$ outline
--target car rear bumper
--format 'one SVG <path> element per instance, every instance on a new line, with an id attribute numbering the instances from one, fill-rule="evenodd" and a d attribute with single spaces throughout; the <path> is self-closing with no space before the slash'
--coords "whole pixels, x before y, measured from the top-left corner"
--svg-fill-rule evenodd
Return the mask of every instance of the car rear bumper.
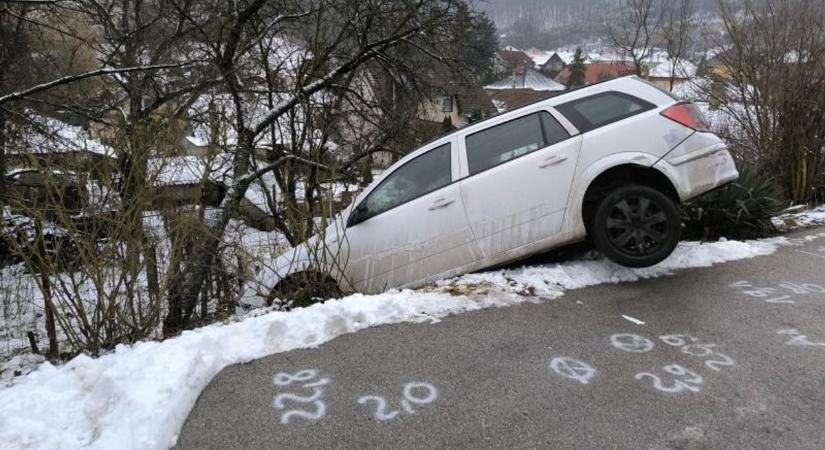
<path id="1" fill-rule="evenodd" d="M 731 155 L 724 143 L 718 143 L 675 157 L 660 160 L 654 166 L 668 175 L 678 191 L 681 201 L 686 201 L 738 179 L 739 173 Z"/>

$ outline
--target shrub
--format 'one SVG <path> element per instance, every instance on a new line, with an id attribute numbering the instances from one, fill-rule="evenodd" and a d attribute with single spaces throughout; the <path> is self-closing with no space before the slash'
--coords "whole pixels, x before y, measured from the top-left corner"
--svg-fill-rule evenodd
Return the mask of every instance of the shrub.
<path id="1" fill-rule="evenodd" d="M 736 182 L 684 204 L 682 208 L 684 235 L 686 239 L 716 240 L 722 237 L 734 239 L 755 239 L 773 234 L 777 231 L 771 220 L 782 211 L 783 205 L 774 180 L 759 174 L 751 168 L 742 167 L 740 177 Z"/>
<path id="2" fill-rule="evenodd" d="M 825 171 L 822 171 L 818 177 L 815 185 L 814 204 L 821 204 L 825 203 Z"/>

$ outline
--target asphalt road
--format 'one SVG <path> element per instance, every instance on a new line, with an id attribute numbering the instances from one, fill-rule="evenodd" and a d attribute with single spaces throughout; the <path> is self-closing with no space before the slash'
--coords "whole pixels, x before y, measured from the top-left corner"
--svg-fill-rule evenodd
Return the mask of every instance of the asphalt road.
<path id="1" fill-rule="evenodd" d="M 223 370 L 202 394 L 185 425 L 178 443 L 179 449 L 302 448 L 742 448 L 825 449 L 825 238 L 799 246 L 783 247 L 774 255 L 701 269 L 681 271 L 672 276 L 647 281 L 574 290 L 556 300 L 463 314 L 429 325 L 418 324 L 382 326 L 342 336 L 316 349 L 286 352 Z M 790 237 L 799 237 L 825 231 L 817 228 Z"/>

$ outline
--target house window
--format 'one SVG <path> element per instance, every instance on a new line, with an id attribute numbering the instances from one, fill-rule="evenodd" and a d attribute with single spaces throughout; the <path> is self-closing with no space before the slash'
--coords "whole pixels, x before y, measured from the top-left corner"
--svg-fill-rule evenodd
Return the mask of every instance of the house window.
<path id="1" fill-rule="evenodd" d="M 448 113 L 452 113 L 453 111 L 453 100 L 452 96 L 444 96 L 442 99 L 442 112 Z"/>

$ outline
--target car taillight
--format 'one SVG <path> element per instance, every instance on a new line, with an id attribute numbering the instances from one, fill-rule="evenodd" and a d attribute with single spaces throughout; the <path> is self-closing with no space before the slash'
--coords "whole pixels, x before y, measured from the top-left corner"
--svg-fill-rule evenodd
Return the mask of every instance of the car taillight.
<path id="1" fill-rule="evenodd" d="M 701 111 L 692 103 L 680 103 L 669 108 L 662 112 L 661 115 L 685 126 L 698 131 L 710 131 L 709 125 Z"/>

